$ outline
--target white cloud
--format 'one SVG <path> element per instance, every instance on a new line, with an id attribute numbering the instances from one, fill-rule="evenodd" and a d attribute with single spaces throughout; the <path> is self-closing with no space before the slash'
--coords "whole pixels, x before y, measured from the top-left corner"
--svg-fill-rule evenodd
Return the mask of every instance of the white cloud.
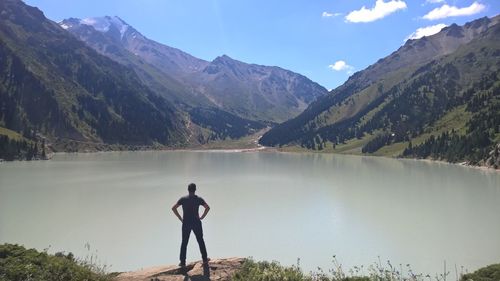
<path id="1" fill-rule="evenodd" d="M 405 40 L 406 41 L 410 39 L 417 39 L 421 38 L 425 36 L 429 36 L 438 33 L 442 29 L 448 25 L 444 24 L 440 23 L 442 24 L 438 24 L 430 26 L 418 28 L 417 30 L 408 36 Z"/>
<path id="2" fill-rule="evenodd" d="M 426 0 L 427 3 L 436 4 L 445 2 L 445 0 Z"/>
<path id="3" fill-rule="evenodd" d="M 375 6 L 369 9 L 364 6 L 361 9 L 352 11 L 345 17 L 346 21 L 355 23 L 364 22 L 371 22 L 376 20 L 381 19 L 399 10 L 407 8 L 407 6 L 405 2 L 401 0 L 391 0 L 385 3 L 384 0 L 376 0 Z"/>
<path id="4" fill-rule="evenodd" d="M 422 17 L 425 19 L 433 20 L 445 18 L 449 17 L 462 16 L 467 16 L 477 14 L 485 9 L 485 5 L 481 4 L 477 2 L 473 2 L 470 6 L 461 8 L 454 6 L 450 6 L 446 4 L 438 8 L 434 9 Z"/>
<path id="5" fill-rule="evenodd" d="M 334 13 L 326 12 L 326 11 L 322 13 L 322 17 L 336 17 L 342 15 L 342 13 Z"/>
<path id="6" fill-rule="evenodd" d="M 328 65 L 328 69 L 329 68 L 336 71 L 345 71 L 349 74 L 352 74 L 354 69 L 354 67 L 350 65 L 349 65 L 344 61 L 342 60 L 338 60 L 340 61 L 337 61 L 333 64 Z"/>

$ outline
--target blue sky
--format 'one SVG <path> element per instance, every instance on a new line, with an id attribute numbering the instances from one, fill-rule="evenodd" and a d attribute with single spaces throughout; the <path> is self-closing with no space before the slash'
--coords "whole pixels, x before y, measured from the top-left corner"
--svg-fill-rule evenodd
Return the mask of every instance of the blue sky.
<path id="1" fill-rule="evenodd" d="M 220 55 L 225 54 L 244 62 L 279 66 L 305 75 L 329 89 L 339 86 L 355 71 L 361 70 L 400 47 L 409 36 L 419 36 L 435 32 L 444 26 L 454 23 L 461 24 L 483 16 L 493 16 L 500 13 L 500 1 L 494 0 L 311 0 L 174 0 L 24 0 L 27 4 L 39 7 L 49 19 L 57 21 L 70 17 L 82 18 L 107 15 L 120 17 L 150 39 L 178 48 L 202 59 L 211 60 Z"/>

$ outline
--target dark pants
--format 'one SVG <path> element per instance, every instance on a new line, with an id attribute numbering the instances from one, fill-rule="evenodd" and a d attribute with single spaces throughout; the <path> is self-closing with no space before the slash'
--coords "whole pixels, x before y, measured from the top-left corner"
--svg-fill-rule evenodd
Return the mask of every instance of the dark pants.
<path id="1" fill-rule="evenodd" d="M 203 234 L 202 225 L 201 221 L 194 222 L 183 222 L 182 227 L 182 242 L 180 252 L 180 261 L 185 263 L 186 257 L 187 246 L 189 239 L 191 231 L 193 231 L 197 240 L 202 257 L 203 261 L 207 261 L 207 253 L 205 243 L 203 238 Z"/>

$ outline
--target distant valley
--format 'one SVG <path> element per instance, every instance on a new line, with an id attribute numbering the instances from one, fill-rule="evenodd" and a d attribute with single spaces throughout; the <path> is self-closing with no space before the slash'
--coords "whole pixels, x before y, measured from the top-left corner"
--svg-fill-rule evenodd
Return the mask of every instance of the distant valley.
<path id="1" fill-rule="evenodd" d="M 461 26 L 454 24 L 434 35 L 408 41 L 393 53 L 361 71 L 354 73 L 344 84 L 329 92 L 323 87 L 304 76 L 279 67 L 250 64 L 222 55 L 211 61 L 200 59 L 178 49 L 151 40 L 116 15 L 81 19 L 69 18 L 57 23 L 47 19 L 41 11 L 18 0 L 7 0 L 0 3 L 0 107 L 0 159 L 29 159 L 46 158 L 47 153 L 55 151 L 79 151 L 213 147 L 234 146 L 260 137 L 259 144 L 289 151 L 318 151 L 432 159 L 491 166 L 499 166 L 500 118 L 500 16 L 478 19 Z"/>
<path id="2" fill-rule="evenodd" d="M 151 147 L 187 147 L 215 141 L 240 138 L 297 115 L 310 103 L 318 97 L 327 94 L 327 90 L 304 76 L 281 68 L 244 63 L 223 55 L 210 62 L 196 58 L 182 51 L 156 42 L 145 37 L 118 17 L 87 18 L 82 20 L 71 18 L 57 24 L 47 19 L 40 10 L 16 0 L 8 0 L 1 3 L 2 10 L 0 36 L 2 62 L 2 78 L 0 86 L 2 113 L 0 127 L 11 140 L 29 140 L 25 144 L 14 142 L 3 149 L 14 151 L 20 147 L 33 146 L 33 141 L 45 140 L 56 151 L 73 151 L 111 149 L 127 149 L 144 146 Z"/>

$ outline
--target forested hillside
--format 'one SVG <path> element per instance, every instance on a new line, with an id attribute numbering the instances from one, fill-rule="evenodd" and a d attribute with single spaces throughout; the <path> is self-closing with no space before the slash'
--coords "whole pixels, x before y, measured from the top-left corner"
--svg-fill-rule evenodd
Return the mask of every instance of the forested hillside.
<path id="1" fill-rule="evenodd" d="M 462 27 L 454 25 L 444 29 L 438 34 L 409 42 L 395 53 L 363 71 L 355 74 L 343 85 L 328 95 L 314 103 L 299 116 L 276 127 L 263 136 L 260 143 L 274 146 L 299 145 L 305 148 L 316 150 L 326 149 L 341 152 L 442 159 L 453 162 L 464 161 L 476 163 L 485 158 L 499 140 L 500 118 L 500 28 L 498 16 L 492 19 L 483 18 Z M 404 55 L 415 57 L 414 64 L 403 65 L 386 74 L 376 73 L 375 69 L 387 69 L 401 60 L 408 60 Z M 430 54 L 424 45 L 438 45 L 443 46 L 449 44 L 448 51 L 439 56 L 435 53 Z M 422 46 L 422 54 L 416 51 L 409 53 L 407 49 Z M 471 38 L 466 43 L 454 44 L 467 36 Z M 377 78 L 372 80 L 366 77 Z"/>
<path id="2" fill-rule="evenodd" d="M 57 151 L 71 151 L 113 149 L 129 149 L 137 147 L 185 147 L 228 138 L 235 139 L 249 135 L 276 121 L 281 121 L 297 114 L 318 96 L 328 93 L 324 88 L 300 75 L 280 68 L 252 65 L 236 61 L 224 56 L 212 63 L 198 59 L 177 49 L 149 40 L 118 17 L 104 17 L 108 33 L 75 19 L 64 21 L 60 25 L 47 19 L 41 11 L 18 0 L 7 0 L 0 2 L 0 109 L 1 159 L 23 159 L 42 158 L 42 150 L 35 153 L 34 144 Z M 16 139 L 4 132 L 13 132 L 21 137 Z"/>
<path id="3" fill-rule="evenodd" d="M 99 54 L 51 21 L 46 19 L 40 10 L 26 5 L 20 1 L 8 0 L 0 2 L 0 31 L 0 105 L 1 109 L 0 126 L 25 135 L 41 135 L 51 140 L 57 149 L 64 149 L 64 145 L 73 142 L 143 145 L 158 143 L 171 146 L 182 145 L 185 140 L 185 128 L 183 118 L 169 102 L 153 93 L 149 88 L 144 85 L 133 71 Z"/>

